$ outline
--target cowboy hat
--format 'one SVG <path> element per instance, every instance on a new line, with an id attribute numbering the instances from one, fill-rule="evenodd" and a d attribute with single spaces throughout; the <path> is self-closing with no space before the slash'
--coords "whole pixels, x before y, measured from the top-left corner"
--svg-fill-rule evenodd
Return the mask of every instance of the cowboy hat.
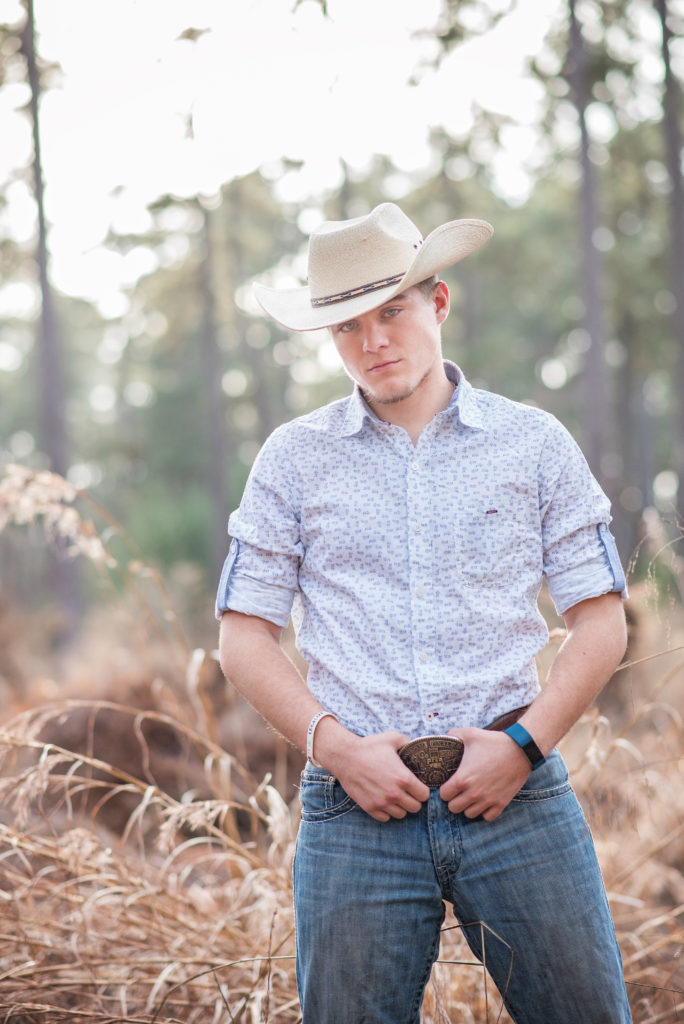
<path id="1" fill-rule="evenodd" d="M 323 222 L 310 236 L 308 258 L 308 285 L 300 288 L 275 289 L 256 283 L 253 288 L 256 299 L 265 312 L 286 328 L 297 331 L 315 330 L 349 320 L 381 305 L 396 295 L 459 261 L 482 246 L 492 236 L 493 228 L 487 221 L 472 219 L 460 219 L 443 224 L 423 239 L 418 229 L 396 204 L 383 203 L 364 216 L 345 221 Z"/>

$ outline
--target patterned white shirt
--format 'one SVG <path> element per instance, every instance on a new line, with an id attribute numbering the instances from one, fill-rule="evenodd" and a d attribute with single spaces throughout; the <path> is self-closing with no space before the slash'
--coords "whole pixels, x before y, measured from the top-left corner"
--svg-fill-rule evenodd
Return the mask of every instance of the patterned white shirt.
<path id="1" fill-rule="evenodd" d="M 253 466 L 239 509 L 230 516 L 231 545 L 218 588 L 217 617 L 228 608 L 286 626 L 292 613 L 298 648 L 308 663 L 308 685 L 320 703 L 352 731 L 364 735 L 394 729 L 412 736 L 443 733 L 456 726 L 483 726 L 502 713 L 532 701 L 539 689 L 535 658 L 549 637 L 537 601 L 543 575 L 560 614 L 579 601 L 613 591 L 625 593 L 625 579 L 609 528 L 609 504 L 572 437 L 551 414 L 471 387 L 457 366 L 445 362 L 446 375 L 457 384 L 451 403 L 425 427 L 415 448 L 404 429 L 377 419 L 358 392 L 279 427 L 265 443 Z"/>

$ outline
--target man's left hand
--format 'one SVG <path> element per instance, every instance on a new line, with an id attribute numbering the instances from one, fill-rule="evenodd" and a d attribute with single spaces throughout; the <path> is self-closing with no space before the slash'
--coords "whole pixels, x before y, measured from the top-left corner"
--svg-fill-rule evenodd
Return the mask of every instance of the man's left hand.
<path id="1" fill-rule="evenodd" d="M 524 783 L 531 770 L 530 762 L 517 744 L 505 733 L 468 727 L 450 730 L 450 735 L 460 736 L 464 743 L 463 758 L 456 772 L 440 787 L 440 795 L 453 813 L 463 813 L 470 818 L 481 816 L 489 822 L 498 817 Z"/>

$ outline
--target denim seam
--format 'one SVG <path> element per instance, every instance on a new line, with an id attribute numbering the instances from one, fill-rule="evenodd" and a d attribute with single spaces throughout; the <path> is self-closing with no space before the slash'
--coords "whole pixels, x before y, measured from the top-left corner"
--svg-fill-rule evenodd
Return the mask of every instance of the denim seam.
<path id="1" fill-rule="evenodd" d="M 349 798 L 349 806 L 339 810 L 331 808 L 331 810 L 302 813 L 302 822 L 309 824 L 325 824 L 344 816 L 349 813 L 355 810 L 359 806 Z M 344 806 L 340 804 L 340 809 Z"/>
<path id="2" fill-rule="evenodd" d="M 344 798 L 336 803 L 331 802 L 335 785 L 339 785 L 339 779 L 322 769 L 304 769 L 301 776 L 299 789 L 302 808 L 301 821 L 310 824 L 323 824 L 335 820 L 356 809 L 359 805 L 343 790 Z M 304 805 L 304 793 L 306 789 L 317 791 L 318 796 L 322 795 L 326 805 L 323 810 L 305 812 Z"/>
<path id="3" fill-rule="evenodd" d="M 522 803 L 548 800 L 565 795 L 572 791 L 572 786 L 568 783 L 564 786 L 547 790 L 519 792 L 514 796 L 512 802 L 518 802 Z"/>
<path id="4" fill-rule="evenodd" d="M 463 845 L 461 833 L 457 817 L 450 812 L 449 817 L 450 831 L 453 854 L 450 864 L 438 863 L 437 852 L 429 809 L 428 807 L 427 821 L 428 835 L 430 846 L 433 868 L 444 899 L 450 899 L 448 894 L 453 887 L 454 881 L 459 872 L 463 857 Z"/>
<path id="5" fill-rule="evenodd" d="M 419 1020 L 419 1014 L 421 1005 L 424 998 L 426 988 L 431 972 L 439 953 L 439 949 L 441 934 L 441 928 L 432 945 L 423 976 L 411 1008 L 411 1014 L 408 1024 L 414 1024 L 414 1022 Z"/>

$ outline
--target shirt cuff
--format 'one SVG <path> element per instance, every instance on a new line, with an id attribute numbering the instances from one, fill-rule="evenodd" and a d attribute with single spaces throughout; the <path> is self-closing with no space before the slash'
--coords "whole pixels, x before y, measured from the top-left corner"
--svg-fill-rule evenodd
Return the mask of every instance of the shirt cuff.
<path id="1" fill-rule="evenodd" d="M 234 539 L 231 543 L 230 550 L 223 567 L 218 589 L 215 607 L 215 616 L 219 621 L 224 611 L 231 610 L 265 619 L 284 629 L 288 625 L 293 599 L 292 591 L 288 588 L 257 580 L 236 568 L 235 564 L 239 549 L 239 543 Z"/>
<path id="2" fill-rule="evenodd" d="M 581 601 L 612 592 L 619 592 L 624 600 L 628 597 L 626 581 L 615 542 L 606 523 L 599 523 L 597 528 L 601 549 L 599 553 L 578 566 L 571 567 L 549 579 L 549 591 L 557 612 L 562 615 L 569 608 Z"/>

